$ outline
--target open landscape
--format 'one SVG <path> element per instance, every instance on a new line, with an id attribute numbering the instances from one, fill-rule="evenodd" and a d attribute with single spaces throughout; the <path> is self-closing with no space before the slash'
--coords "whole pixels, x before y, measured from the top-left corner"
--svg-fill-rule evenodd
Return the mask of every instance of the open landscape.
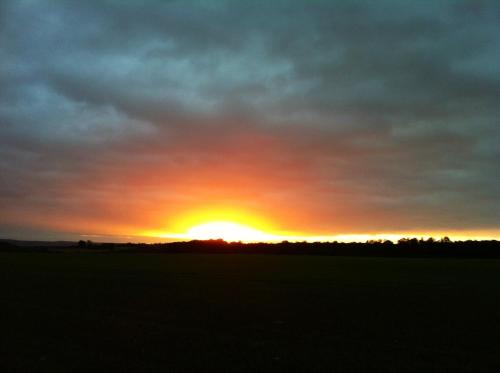
<path id="1" fill-rule="evenodd" d="M 115 254 L 111 253 L 83 252 L 79 253 L 0 253 L 1 367 L 14 372 L 48 371 L 88 372 L 97 369 L 108 371 L 260 371 L 269 369 L 277 371 L 486 372 L 499 371 L 500 299 L 500 260 L 466 259 L 344 257 L 289 255 Z"/>
<path id="2" fill-rule="evenodd" d="M 0 373 L 194 372 L 475 373 L 500 373 L 500 0 L 0 0 Z"/>

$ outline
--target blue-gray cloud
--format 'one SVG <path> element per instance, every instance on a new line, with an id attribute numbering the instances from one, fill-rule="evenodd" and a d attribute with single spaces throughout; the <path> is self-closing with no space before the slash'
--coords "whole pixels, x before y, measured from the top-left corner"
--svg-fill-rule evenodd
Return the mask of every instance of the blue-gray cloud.
<path id="1" fill-rule="evenodd" d="M 257 195 L 248 192 L 255 204 L 276 204 L 306 211 L 317 221 L 308 225 L 323 232 L 352 226 L 359 231 L 421 229 L 499 229 L 500 201 L 500 122 L 500 4 L 495 1 L 190 1 L 128 2 L 4 1 L 0 7 L 0 195 L 2 224 L 24 223 L 13 211 L 67 211 L 105 219 L 124 219 L 99 210 L 100 204 L 124 185 L 133 185 L 135 197 L 177 206 L 190 197 L 181 191 L 196 188 L 196 178 L 184 176 L 211 167 L 216 178 L 219 169 L 234 172 L 239 189 L 251 178 L 261 178 L 262 187 Z M 226 191 L 233 186 L 214 183 L 205 198 L 232 198 Z M 156 176 L 146 176 L 142 187 L 131 182 L 141 168 L 155 170 Z M 72 191 L 70 195 L 61 195 L 61 185 Z M 157 193 L 167 185 L 171 186 L 160 198 Z M 86 208 L 80 200 L 98 207 Z"/>

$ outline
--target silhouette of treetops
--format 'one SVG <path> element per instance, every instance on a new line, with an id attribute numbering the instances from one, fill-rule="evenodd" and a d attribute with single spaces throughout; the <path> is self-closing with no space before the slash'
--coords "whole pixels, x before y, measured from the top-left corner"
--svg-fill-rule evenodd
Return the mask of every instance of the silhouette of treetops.
<path id="1" fill-rule="evenodd" d="M 217 254 L 268 254 L 307 255 L 355 256 L 408 257 L 471 257 L 500 258 L 500 241 L 452 241 L 448 236 L 437 240 L 433 238 L 427 239 L 410 237 L 400 239 L 397 243 L 387 240 L 370 240 L 364 243 L 356 242 L 351 243 L 337 242 L 293 242 L 285 241 L 278 243 L 255 243 L 227 242 L 221 239 L 215 240 L 196 240 L 184 242 L 158 243 L 149 244 L 143 243 L 99 243 L 82 240 L 72 245 L 63 247 L 53 245 L 49 242 L 35 245 L 23 245 L 19 243 L 25 241 L 0 240 L 0 251 L 33 251 L 66 252 L 76 250 L 146 253 L 194 253 Z"/>

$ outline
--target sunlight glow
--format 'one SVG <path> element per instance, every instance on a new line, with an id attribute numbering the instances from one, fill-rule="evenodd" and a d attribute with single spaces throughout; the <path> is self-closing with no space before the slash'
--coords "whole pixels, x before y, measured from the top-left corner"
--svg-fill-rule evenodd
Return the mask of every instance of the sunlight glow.
<path id="1" fill-rule="evenodd" d="M 209 222 L 211 223 L 202 224 L 189 229 L 186 236 L 192 239 L 204 240 L 213 239 L 222 239 L 229 242 L 233 241 L 252 242 L 260 242 L 272 240 L 272 236 L 249 226 L 232 222 Z"/>
<path id="2" fill-rule="evenodd" d="M 225 206 L 209 206 L 194 211 L 190 211 L 184 214 L 179 214 L 176 220 L 170 227 L 160 231 L 152 231 L 142 232 L 138 235 L 150 237 L 156 237 L 171 240 L 198 240 L 221 239 L 230 242 L 240 241 L 245 243 L 252 242 L 271 242 L 280 240 L 282 237 L 268 233 L 275 231 L 269 221 L 265 219 L 250 213 L 242 209 L 232 208 Z"/>
<path id="3" fill-rule="evenodd" d="M 476 231 L 468 234 L 460 231 L 403 232 L 371 233 L 364 234 L 356 233 L 341 234 L 337 233 L 317 235 L 317 234 L 293 231 L 284 231 L 279 229 L 269 220 L 240 209 L 221 206 L 212 206 L 179 215 L 174 224 L 162 229 L 135 232 L 133 236 L 140 237 L 140 241 L 154 242 L 160 241 L 180 241 L 199 240 L 222 239 L 228 242 L 236 242 L 240 241 L 245 243 L 264 242 L 279 242 L 283 241 L 296 242 L 365 242 L 371 240 L 390 240 L 396 243 L 400 238 L 413 237 L 427 239 L 431 237 L 437 239 L 447 236 L 454 240 L 461 240 L 476 239 L 481 240 L 498 239 L 500 235 L 499 231 Z"/>

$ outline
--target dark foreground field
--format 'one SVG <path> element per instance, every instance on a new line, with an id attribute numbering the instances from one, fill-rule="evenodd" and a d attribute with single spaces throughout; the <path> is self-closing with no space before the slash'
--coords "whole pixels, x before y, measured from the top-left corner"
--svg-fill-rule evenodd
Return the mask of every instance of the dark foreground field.
<path id="1" fill-rule="evenodd" d="M 0 257 L 0 371 L 5 372 L 51 371 L 55 372 L 130 371 L 274 371 L 403 372 L 500 372 L 500 260 L 460 259 L 353 258 L 312 256 L 237 255 L 72 253 L 63 254 L 3 253 Z"/>

